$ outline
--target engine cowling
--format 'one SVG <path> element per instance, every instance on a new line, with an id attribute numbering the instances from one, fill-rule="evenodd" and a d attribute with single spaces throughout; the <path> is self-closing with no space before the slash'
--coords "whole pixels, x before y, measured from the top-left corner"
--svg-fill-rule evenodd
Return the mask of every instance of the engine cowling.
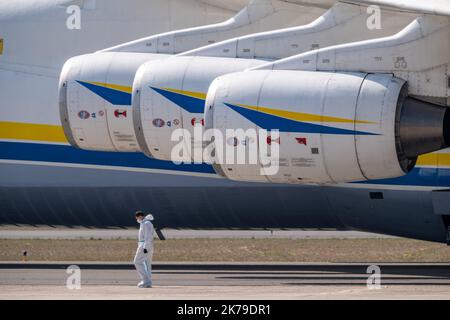
<path id="1" fill-rule="evenodd" d="M 60 77 L 59 92 L 60 115 L 65 134 L 72 146 L 88 150 L 131 152 L 140 151 L 134 132 L 131 107 L 132 85 L 136 72 L 143 63 L 153 60 L 164 59 L 168 55 L 135 53 L 121 53 L 98 53 L 79 56 L 70 59 L 65 63 Z"/>
<path id="2" fill-rule="evenodd" d="M 194 127 L 199 127 L 203 132 L 204 118 L 204 107 L 207 91 L 212 81 L 218 76 L 247 69 L 265 63 L 259 60 L 201 57 L 173 57 L 165 60 L 148 62 L 141 66 L 136 74 L 133 89 L 133 115 L 135 132 L 140 148 L 147 156 L 162 160 L 191 161 L 193 157 L 192 151 L 197 147 L 201 149 L 202 145 L 196 145 L 196 141 L 201 144 L 201 139 L 194 140 Z M 178 154 L 175 160 L 172 155 L 173 148 L 178 144 L 179 140 L 172 141 L 172 133 L 177 129 L 186 129 L 181 139 L 187 144 L 184 153 Z"/>
<path id="3" fill-rule="evenodd" d="M 267 139 L 253 139 L 254 143 L 278 145 L 280 155 L 271 162 L 279 169 L 274 173 L 266 174 L 268 168 L 259 161 L 253 164 L 228 164 L 217 158 L 214 167 L 217 173 L 232 180 L 253 181 L 280 183 L 339 183 L 399 177 L 412 170 L 419 155 L 445 148 L 449 145 L 449 113 L 446 108 L 415 100 L 407 96 L 407 84 L 403 80 L 384 74 L 310 72 L 297 71 L 251 71 L 221 76 L 213 82 L 208 92 L 205 111 L 206 129 L 215 129 L 226 138 L 226 129 L 256 129 L 279 130 L 279 137 L 272 139 L 269 131 Z M 245 143 L 241 137 L 235 140 L 234 147 L 244 144 L 245 152 L 250 152 L 251 144 L 246 136 Z M 213 146 L 217 155 L 217 148 L 224 148 L 215 141 Z"/>

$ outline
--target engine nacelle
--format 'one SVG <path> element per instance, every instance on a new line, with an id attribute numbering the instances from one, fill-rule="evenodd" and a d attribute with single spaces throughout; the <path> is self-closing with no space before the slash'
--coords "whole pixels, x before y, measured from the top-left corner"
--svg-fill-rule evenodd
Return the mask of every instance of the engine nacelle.
<path id="1" fill-rule="evenodd" d="M 173 57 L 165 60 L 149 62 L 141 66 L 136 74 L 133 89 L 133 115 L 135 132 L 140 148 L 147 156 L 163 160 L 191 161 L 193 149 L 202 146 L 196 146 L 196 141 L 201 144 L 201 139 L 194 140 L 194 127 L 199 126 L 203 132 L 204 118 L 204 106 L 207 92 L 211 83 L 216 77 L 226 74 L 244 70 L 265 63 L 259 60 L 202 57 Z M 174 146 L 178 144 L 181 139 L 186 145 L 185 151 L 173 160 L 172 153 Z M 177 129 L 185 129 L 183 135 L 180 140 L 172 140 L 172 133 Z"/>
<path id="2" fill-rule="evenodd" d="M 407 84 L 402 80 L 386 74 L 340 73 L 290 71 L 251 71 L 221 76 L 213 82 L 208 92 L 205 111 L 206 128 L 215 129 L 225 138 L 227 129 L 254 129 L 279 130 L 279 137 L 261 139 L 259 130 L 257 139 L 253 138 L 250 142 L 278 146 L 279 156 L 273 158 L 272 164 L 278 170 L 268 174 L 267 165 L 259 162 L 251 164 L 229 164 L 218 160 L 214 165 L 217 173 L 233 180 L 271 182 L 276 183 L 339 183 L 398 177 L 407 174 L 414 166 L 418 155 L 446 148 L 449 144 L 449 112 L 444 108 L 412 99 L 407 96 Z M 231 140 L 235 148 L 241 146 L 246 153 L 252 149 L 248 137 Z M 216 139 L 213 146 L 217 155 L 218 148 L 223 148 Z"/>
<path id="3" fill-rule="evenodd" d="M 60 111 L 61 120 L 66 137 L 72 146 L 87 150 L 133 152 L 140 151 L 134 132 L 131 107 L 132 97 L 132 85 L 136 72 L 141 65 L 148 61 L 166 58 L 168 55 L 135 53 L 95 53 L 71 58 L 65 64 L 61 74 L 59 87 Z"/>

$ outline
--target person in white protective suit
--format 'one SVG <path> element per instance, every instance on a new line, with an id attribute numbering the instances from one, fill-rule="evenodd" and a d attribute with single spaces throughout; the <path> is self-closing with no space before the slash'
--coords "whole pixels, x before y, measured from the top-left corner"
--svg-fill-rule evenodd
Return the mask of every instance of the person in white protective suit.
<path id="1" fill-rule="evenodd" d="M 152 222 L 154 219 L 151 214 L 145 215 L 142 211 L 137 211 L 135 215 L 137 221 L 140 225 L 137 251 L 134 260 L 135 267 L 142 281 L 138 285 L 139 288 L 152 288 L 152 278 L 151 267 L 153 252 L 153 236 L 154 228 Z"/>

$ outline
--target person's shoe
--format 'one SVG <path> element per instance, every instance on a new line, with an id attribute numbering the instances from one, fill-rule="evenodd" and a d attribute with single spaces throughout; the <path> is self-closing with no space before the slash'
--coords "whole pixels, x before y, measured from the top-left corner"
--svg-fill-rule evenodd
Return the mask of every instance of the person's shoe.
<path id="1" fill-rule="evenodd" d="M 142 286 L 144 283 L 143 281 L 142 281 L 138 283 L 137 286 L 138 287 Z"/>
<path id="2" fill-rule="evenodd" d="M 138 288 L 152 288 L 152 284 L 150 283 L 139 283 L 138 286 Z"/>

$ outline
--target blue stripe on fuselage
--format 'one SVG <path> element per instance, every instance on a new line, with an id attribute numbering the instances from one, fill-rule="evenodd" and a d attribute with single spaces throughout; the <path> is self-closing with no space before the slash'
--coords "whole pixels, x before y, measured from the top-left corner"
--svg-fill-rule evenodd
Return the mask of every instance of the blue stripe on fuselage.
<path id="1" fill-rule="evenodd" d="M 152 159 L 147 157 L 141 153 L 122 153 L 91 151 L 81 150 L 70 146 L 14 142 L 0 142 L 0 159 L 6 160 L 48 162 L 89 165 L 110 166 L 128 168 L 138 168 L 168 170 L 199 173 L 215 174 L 214 170 L 211 165 L 203 164 L 187 164 L 177 165 L 169 161 L 164 161 Z M 356 183 L 405 186 L 423 186 L 450 187 L 450 168 L 425 168 L 417 167 L 408 174 L 400 178 L 377 180 Z"/>
<path id="2" fill-rule="evenodd" d="M 141 153 L 126 153 L 87 151 L 64 145 L 54 145 L 27 143 L 0 142 L 0 159 L 63 163 L 124 167 L 141 168 L 168 170 L 202 173 L 215 173 L 211 166 L 204 164 L 199 165 L 191 164 L 185 164 L 177 165 L 170 161 L 163 161 L 149 158 Z"/>

